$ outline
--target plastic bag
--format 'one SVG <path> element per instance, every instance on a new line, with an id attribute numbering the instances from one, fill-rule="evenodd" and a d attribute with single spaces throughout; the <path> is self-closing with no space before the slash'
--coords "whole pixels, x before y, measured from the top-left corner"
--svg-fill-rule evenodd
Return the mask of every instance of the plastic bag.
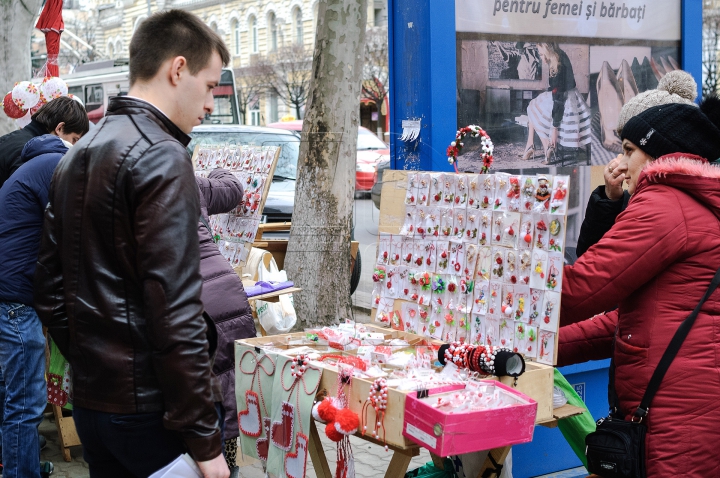
<path id="1" fill-rule="evenodd" d="M 596 429 L 596 423 L 585 404 L 562 374 L 555 368 L 554 375 L 554 385 L 563 391 L 567 400 L 568 404 L 586 409 L 583 414 L 558 420 L 558 427 L 568 443 L 587 469 L 587 458 L 585 454 L 585 437 Z"/>
<path id="2" fill-rule="evenodd" d="M 407 472 L 404 476 L 404 478 L 456 478 L 457 476 L 454 471 L 454 467 L 452 461 L 446 458 L 443 463 L 445 469 L 441 469 L 435 466 L 433 462 L 429 462 L 418 468 Z"/>
<path id="3" fill-rule="evenodd" d="M 273 335 L 285 333 L 291 330 L 297 320 L 293 302 L 292 294 L 279 295 L 279 302 L 268 302 L 260 300 L 256 300 L 256 309 L 259 322 L 268 335 Z M 282 282 L 287 281 L 287 275 L 284 270 L 279 271 L 275 261 L 271 256 L 269 262 L 269 268 L 265 268 L 265 259 L 259 261 L 258 270 L 258 281 L 271 281 Z"/>

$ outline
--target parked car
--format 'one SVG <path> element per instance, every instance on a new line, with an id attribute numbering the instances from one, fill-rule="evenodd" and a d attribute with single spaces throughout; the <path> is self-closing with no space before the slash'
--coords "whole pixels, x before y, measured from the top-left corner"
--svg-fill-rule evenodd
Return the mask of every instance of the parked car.
<path id="1" fill-rule="evenodd" d="M 191 156 L 196 145 L 209 144 L 248 144 L 260 146 L 282 146 L 281 151 L 262 214 L 266 222 L 291 222 L 294 206 L 295 188 L 300 141 L 300 136 L 297 132 L 273 128 L 238 125 L 201 125 L 195 127 L 190 135 L 192 139 L 187 148 Z M 353 294 L 359 283 L 361 268 L 361 256 L 358 250 L 351 276 L 350 290 Z M 289 235 L 285 232 L 264 232 L 263 238 L 286 239 Z"/>
<path id="2" fill-rule="evenodd" d="M 356 182 L 355 189 L 356 193 L 361 193 L 370 192 L 374 186 L 375 164 L 384 158 L 389 158 L 389 147 L 367 128 L 359 127 L 358 130 L 357 151 L 356 166 Z M 292 121 L 271 123 L 267 125 L 268 127 L 299 132 L 302 130 L 302 120 L 296 120 Z"/>

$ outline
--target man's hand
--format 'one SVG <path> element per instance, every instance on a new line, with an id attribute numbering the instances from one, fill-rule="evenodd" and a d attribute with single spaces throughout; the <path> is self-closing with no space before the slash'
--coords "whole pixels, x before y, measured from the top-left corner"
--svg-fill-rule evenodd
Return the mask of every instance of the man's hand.
<path id="1" fill-rule="evenodd" d="M 222 454 L 221 454 L 210 461 L 196 462 L 205 478 L 229 478 L 230 474 L 226 461 Z"/>
<path id="2" fill-rule="evenodd" d="M 623 155 L 619 155 L 610 162 L 604 170 L 605 192 L 608 199 L 615 201 L 620 199 L 623 197 L 624 191 L 622 185 L 625 178 L 625 173 L 617 168 Z"/>

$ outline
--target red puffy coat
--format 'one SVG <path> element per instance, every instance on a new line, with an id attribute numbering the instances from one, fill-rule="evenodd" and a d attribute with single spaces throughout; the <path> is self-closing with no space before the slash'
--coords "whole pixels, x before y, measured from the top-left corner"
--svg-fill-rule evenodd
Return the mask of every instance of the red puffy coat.
<path id="1" fill-rule="evenodd" d="M 609 357 L 611 338 L 617 327 L 615 341 L 616 387 L 622 411 L 629 417 L 639 405 L 650 378 L 674 333 L 700 300 L 720 265 L 720 168 L 681 155 L 670 155 L 653 162 L 641 173 L 636 190 L 628 206 L 608 233 L 573 265 L 564 269 L 561 315 L 561 325 L 572 324 L 619 305 L 619 310 L 561 328 L 559 357 L 564 364 Z M 720 477 L 720 460 L 716 451 L 720 440 L 720 293 L 718 290 L 705 304 L 653 400 L 646 421 L 648 431 L 646 444 L 648 476 Z"/>

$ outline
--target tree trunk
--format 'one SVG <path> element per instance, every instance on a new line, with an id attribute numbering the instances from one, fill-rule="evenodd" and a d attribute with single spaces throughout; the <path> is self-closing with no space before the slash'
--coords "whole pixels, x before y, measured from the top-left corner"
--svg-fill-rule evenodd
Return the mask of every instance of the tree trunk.
<path id="1" fill-rule="evenodd" d="M 39 12 L 43 0 L 0 0 L 0 42 L 3 46 L 0 56 L 0 100 L 10 91 L 16 82 L 31 79 L 31 36 L 34 26 L 34 22 Z M 3 113 L 0 116 L 0 136 L 17 129 L 12 120 Z"/>
<path id="2" fill-rule="evenodd" d="M 298 316 L 297 328 L 335 323 L 351 316 L 350 303 L 350 243 L 355 180 L 356 149 L 363 56 L 357 52 L 363 52 L 367 17 L 367 0 L 319 0 L 315 51 L 313 57 L 311 86 L 304 119 L 299 157 L 294 210 L 285 266 L 289 276 L 304 291 L 295 295 L 294 305 Z"/>

